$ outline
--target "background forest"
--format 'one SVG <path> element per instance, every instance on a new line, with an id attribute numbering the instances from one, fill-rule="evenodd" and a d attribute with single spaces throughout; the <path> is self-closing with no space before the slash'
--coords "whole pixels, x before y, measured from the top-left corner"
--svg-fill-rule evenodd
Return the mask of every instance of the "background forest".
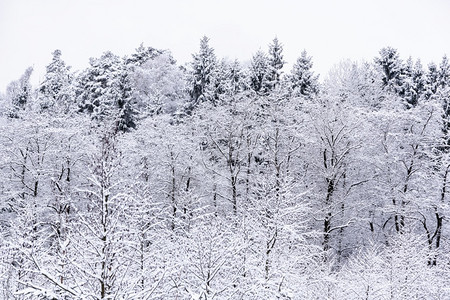
<path id="1" fill-rule="evenodd" d="M 73 73 L 62 59 L 60 50 L 55 50 L 42 83 L 35 89 L 30 86 L 31 67 L 21 78 L 10 83 L 0 101 L 0 299 L 422 299 L 450 299 L 449 208 L 448 183 L 450 175 L 450 65 L 445 55 L 440 63 L 422 67 L 420 60 L 402 60 L 394 48 L 383 48 L 371 63 L 341 62 L 320 82 L 312 70 L 312 58 L 303 50 L 289 72 L 284 70 L 283 46 L 275 37 L 266 51 L 258 50 L 248 65 L 216 57 L 207 37 L 202 38 L 189 66 L 179 67 L 169 51 L 142 46 L 123 59 L 109 52 L 90 60 L 90 67 Z"/>

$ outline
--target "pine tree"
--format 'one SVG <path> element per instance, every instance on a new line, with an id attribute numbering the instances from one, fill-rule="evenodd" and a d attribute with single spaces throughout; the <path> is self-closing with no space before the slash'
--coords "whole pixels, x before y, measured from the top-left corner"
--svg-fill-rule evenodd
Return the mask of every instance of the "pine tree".
<path id="1" fill-rule="evenodd" d="M 315 73 L 311 70 L 313 65 L 311 56 L 310 58 L 307 53 L 305 49 L 294 65 L 289 78 L 290 84 L 290 88 L 293 96 L 302 96 L 311 97 L 318 94 L 319 89 L 318 78 L 320 76 L 313 74 Z"/>
<path id="2" fill-rule="evenodd" d="M 283 68 L 285 62 L 283 59 L 283 47 L 276 36 L 269 46 L 268 66 L 267 85 L 267 89 L 271 91 L 275 89 L 279 85 L 281 78 L 282 73 L 281 69 Z"/>
<path id="3" fill-rule="evenodd" d="M 214 77 L 215 78 L 214 83 L 214 100 L 216 103 L 220 103 L 224 95 L 226 95 L 230 93 L 228 83 L 229 83 L 230 73 L 230 67 L 228 63 L 225 59 L 222 59 L 216 66 Z"/>

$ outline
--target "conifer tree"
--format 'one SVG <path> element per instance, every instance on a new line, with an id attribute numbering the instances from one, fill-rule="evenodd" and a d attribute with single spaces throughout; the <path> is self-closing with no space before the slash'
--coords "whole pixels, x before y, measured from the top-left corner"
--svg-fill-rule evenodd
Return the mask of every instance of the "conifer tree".
<path id="1" fill-rule="evenodd" d="M 107 119 L 116 119 L 117 129 L 125 131 L 136 126 L 134 119 L 134 112 L 133 105 L 131 101 L 132 89 L 128 71 L 122 60 L 117 56 L 110 52 L 105 52 L 99 59 L 91 58 L 90 62 L 91 67 L 84 71 L 79 80 L 79 87 L 80 110 L 90 112 L 93 118 L 100 121 Z"/>
<path id="2" fill-rule="evenodd" d="M 128 131 L 133 128 L 136 128 L 136 121 L 135 121 L 137 113 L 134 107 L 132 100 L 132 91 L 133 91 L 128 71 L 126 69 L 122 69 L 119 74 L 115 82 L 115 87 L 119 92 L 117 99 L 117 106 L 119 110 L 119 114 L 116 123 L 116 128 L 121 131 Z"/>
<path id="3" fill-rule="evenodd" d="M 200 49 L 198 53 L 192 55 L 194 60 L 191 63 L 191 72 L 189 75 L 189 91 L 194 105 L 200 102 L 209 101 L 213 101 L 214 95 L 213 96 L 214 82 L 214 75 L 217 63 L 215 54 L 213 48 L 209 46 L 209 38 L 205 36 L 200 40 Z"/>
<path id="4" fill-rule="evenodd" d="M 125 59 L 126 64 L 128 65 L 141 66 L 147 62 L 149 60 L 151 60 L 155 58 L 165 52 L 166 51 L 156 49 L 152 47 L 145 47 L 142 42 L 140 45 L 131 56 L 131 57 Z M 172 59 L 174 64 L 176 62 Z"/>
<path id="5" fill-rule="evenodd" d="M 423 72 L 422 67 L 419 60 L 415 65 L 412 59 L 413 58 L 409 57 L 406 63 L 402 73 L 403 79 L 402 78 L 403 84 L 402 89 L 400 94 L 404 97 L 407 107 L 413 107 L 417 105 L 420 97 L 423 92 L 424 83 L 423 80 Z"/>
<path id="6" fill-rule="evenodd" d="M 313 74 L 315 73 L 311 70 L 313 65 L 311 56 L 310 58 L 307 53 L 305 49 L 294 65 L 289 78 L 292 95 L 297 96 L 303 96 L 310 97 L 318 94 L 319 89 L 318 78 L 320 76 Z"/>
<path id="7" fill-rule="evenodd" d="M 42 102 L 41 104 L 42 108 L 47 108 L 56 104 L 60 104 L 66 107 L 68 106 L 68 102 L 72 100 L 70 99 L 74 96 L 71 89 L 72 76 L 70 73 L 70 67 L 66 66 L 65 62 L 61 58 L 61 51 L 57 49 L 52 54 L 53 56 L 52 61 L 46 68 L 46 73 L 43 81 L 40 85 L 39 90 L 41 97 Z"/>
<path id="8" fill-rule="evenodd" d="M 30 79 L 33 69 L 34 68 L 30 67 L 25 70 L 23 75 L 17 80 L 10 83 L 7 87 L 6 93 L 12 104 L 14 109 L 18 110 L 19 109 L 24 109 L 31 95 L 31 89 Z"/>
<path id="9" fill-rule="evenodd" d="M 214 79 L 214 100 L 216 104 L 224 102 L 227 96 L 232 96 L 244 90 L 245 87 L 244 82 L 245 77 L 243 73 L 240 65 L 238 59 L 231 62 L 223 58 L 217 65 L 215 70 Z"/>
<path id="10" fill-rule="evenodd" d="M 272 90 L 279 85 L 281 78 L 282 73 L 281 69 L 283 68 L 285 62 L 283 59 L 283 45 L 279 42 L 277 37 L 275 37 L 272 42 L 269 46 L 268 65 L 267 84 L 268 90 Z"/>
<path id="11" fill-rule="evenodd" d="M 424 93 L 425 89 L 425 75 L 420 59 L 418 59 L 415 64 L 413 70 L 412 76 L 415 89 L 419 97 Z"/>
<path id="12" fill-rule="evenodd" d="M 446 55 L 444 55 L 444 56 L 439 67 L 439 87 L 443 89 L 448 86 L 450 85 L 450 65 L 448 59 Z"/>
<path id="13" fill-rule="evenodd" d="M 253 55 L 249 72 L 250 74 L 250 85 L 253 90 L 259 93 L 263 94 L 267 92 L 268 83 L 269 79 L 268 77 L 269 67 L 269 61 L 265 53 L 260 50 Z"/>
<path id="14" fill-rule="evenodd" d="M 439 83 L 439 71 L 437 65 L 433 62 L 428 65 L 428 68 L 426 78 L 425 97 L 428 99 L 435 95 L 437 91 Z"/>
<path id="15" fill-rule="evenodd" d="M 230 75 L 229 73 L 230 86 L 232 93 L 235 94 L 245 89 L 246 88 L 244 84 L 245 75 L 244 74 L 241 66 L 238 60 L 236 58 L 230 65 Z"/>
<path id="16" fill-rule="evenodd" d="M 214 77 L 215 77 L 214 86 L 213 91 L 214 89 L 214 101 L 220 103 L 221 99 L 225 95 L 229 94 L 229 79 L 231 74 L 230 73 L 230 67 L 228 63 L 225 59 L 221 59 L 218 63 L 216 67 Z"/>
<path id="17" fill-rule="evenodd" d="M 380 57 L 376 57 L 374 60 L 375 64 L 379 67 L 382 75 L 382 84 L 383 88 L 395 93 L 401 93 L 402 79 L 401 81 L 403 64 L 398 54 L 396 49 L 390 47 L 386 47 L 381 49 L 379 53 Z"/>

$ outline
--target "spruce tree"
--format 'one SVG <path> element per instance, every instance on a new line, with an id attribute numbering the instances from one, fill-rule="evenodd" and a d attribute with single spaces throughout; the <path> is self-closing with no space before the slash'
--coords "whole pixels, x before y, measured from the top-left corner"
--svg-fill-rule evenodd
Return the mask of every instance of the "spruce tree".
<path id="1" fill-rule="evenodd" d="M 259 50 L 253 56 L 249 72 L 250 74 L 250 85 L 253 90 L 259 93 L 263 94 L 267 92 L 268 83 L 269 79 L 269 61 L 265 53 Z"/>
<path id="2" fill-rule="evenodd" d="M 149 60 L 151 60 L 155 58 L 165 52 L 166 51 L 156 49 L 152 47 L 145 47 L 142 42 L 140 45 L 131 56 L 131 57 L 125 59 L 125 63 L 128 65 L 138 66 L 142 66 L 144 64 Z M 172 59 L 174 64 L 175 62 L 176 61 Z"/>
<path id="3" fill-rule="evenodd" d="M 91 66 L 84 72 L 79 80 L 79 87 L 80 110 L 90 112 L 93 118 L 100 121 L 108 119 L 115 119 L 117 128 L 119 130 L 125 131 L 136 126 L 134 119 L 135 114 L 132 103 L 132 88 L 127 68 L 119 57 L 108 51 L 104 53 L 99 59 L 91 58 L 90 62 Z"/>
<path id="4" fill-rule="evenodd" d="M 415 64 L 414 66 L 412 75 L 413 81 L 418 97 L 422 96 L 425 90 L 425 86 L 426 82 L 425 75 L 420 59 L 418 59 Z"/>
<path id="5" fill-rule="evenodd" d="M 224 102 L 226 96 L 231 96 L 235 95 L 241 91 L 245 89 L 243 81 L 244 77 L 242 73 L 241 67 L 238 60 L 234 60 L 232 63 L 223 58 L 217 65 L 215 70 L 214 79 L 214 100 L 218 103 Z"/>
<path id="6" fill-rule="evenodd" d="M 213 93 L 214 87 L 214 75 L 217 63 L 215 54 L 213 48 L 209 46 L 209 38 L 205 36 L 200 40 L 200 49 L 198 53 L 192 55 L 193 59 L 191 63 L 191 71 L 188 78 L 189 86 L 189 91 L 194 105 L 200 102 L 209 101 L 214 101 L 214 97 Z"/>
<path id="7" fill-rule="evenodd" d="M 70 69 L 61 58 L 61 50 L 55 50 L 52 54 L 53 56 L 52 61 L 46 68 L 46 73 L 42 82 L 39 87 L 41 102 L 41 108 L 48 108 L 57 104 L 61 105 L 67 108 L 69 102 L 73 96 L 71 89 L 72 77 L 70 73 Z"/>
<path id="8" fill-rule="evenodd" d="M 390 47 L 386 47 L 381 49 L 379 53 L 380 57 L 376 57 L 374 60 L 375 64 L 379 67 L 382 77 L 382 85 L 385 89 L 395 93 L 401 93 L 402 79 L 402 62 L 398 54 L 396 49 Z"/>
<path id="9" fill-rule="evenodd" d="M 283 59 L 283 45 L 279 42 L 277 37 L 275 37 L 272 42 L 269 46 L 268 65 L 267 84 L 267 89 L 270 91 L 274 89 L 279 85 L 281 79 L 282 73 L 281 69 L 282 69 L 285 63 Z"/>
<path id="10" fill-rule="evenodd" d="M 230 74 L 230 67 L 228 63 L 225 59 L 222 59 L 216 66 L 214 77 L 215 78 L 214 83 L 213 92 L 214 90 L 214 101 L 218 103 L 222 100 L 223 95 L 225 95 L 229 94 L 229 86 L 228 86 Z"/>
<path id="11" fill-rule="evenodd" d="M 232 94 L 236 94 L 241 91 L 245 89 L 244 83 L 244 79 L 245 77 L 242 70 L 241 66 L 238 60 L 236 58 L 229 66 L 229 83 L 231 91 Z"/>
<path id="12" fill-rule="evenodd" d="M 413 57 L 409 57 L 402 72 L 402 78 L 403 84 L 402 89 L 400 93 L 404 98 L 406 102 L 407 107 L 416 106 L 418 102 L 418 92 L 415 85 L 414 78 L 414 64 L 412 58 Z"/>
<path id="13" fill-rule="evenodd" d="M 439 83 L 439 71 L 437 65 L 433 62 L 428 65 L 428 69 L 426 75 L 426 80 L 425 95 L 426 99 L 428 99 L 435 95 L 437 91 Z"/>
<path id="14" fill-rule="evenodd" d="M 116 123 L 116 129 L 122 131 L 128 131 L 133 128 L 136 128 L 136 122 L 137 112 L 134 106 L 132 96 L 133 90 L 132 85 L 130 79 L 129 73 L 126 69 L 122 69 L 119 73 L 115 81 L 115 86 L 119 93 L 117 100 L 117 106 L 119 110 L 119 114 Z"/>
<path id="15" fill-rule="evenodd" d="M 444 55 L 444 56 L 439 67 L 439 72 L 438 70 L 439 76 L 438 83 L 440 88 L 444 89 L 446 87 L 450 85 L 450 65 L 448 59 L 446 55 Z"/>
<path id="16" fill-rule="evenodd" d="M 308 55 L 305 49 L 294 65 L 289 77 L 289 81 L 291 92 L 293 96 L 302 96 L 311 97 L 318 94 L 319 89 L 318 78 L 320 76 L 313 74 L 315 73 L 311 70 L 313 65 L 312 58 Z"/>
<path id="17" fill-rule="evenodd" d="M 30 78 L 33 71 L 33 67 L 28 67 L 20 78 L 19 80 L 13 81 L 7 86 L 6 93 L 7 97 L 10 101 L 13 107 L 13 111 L 10 116 L 17 117 L 17 110 L 24 110 L 31 96 L 32 89 L 30 81 Z"/>

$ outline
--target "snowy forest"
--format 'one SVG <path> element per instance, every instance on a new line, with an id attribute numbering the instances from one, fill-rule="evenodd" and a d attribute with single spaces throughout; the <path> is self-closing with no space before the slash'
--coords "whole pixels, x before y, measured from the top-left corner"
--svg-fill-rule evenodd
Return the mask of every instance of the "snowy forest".
<path id="1" fill-rule="evenodd" d="M 382 48 L 370 62 L 339 61 L 323 78 L 314 73 L 312 55 L 300 49 L 297 60 L 287 69 L 282 42 L 275 38 L 245 62 L 217 57 L 208 37 L 203 37 L 190 63 L 180 66 L 170 52 L 142 45 L 124 58 L 107 51 L 99 58 L 91 58 L 86 69 L 73 71 L 65 61 L 61 50 L 55 50 L 38 87 L 30 84 L 31 67 L 9 84 L 0 101 L 0 299 L 299 299 L 450 299 L 450 207 L 450 64 L 448 59 L 422 66 L 420 58 L 404 58 L 392 47 Z"/>

